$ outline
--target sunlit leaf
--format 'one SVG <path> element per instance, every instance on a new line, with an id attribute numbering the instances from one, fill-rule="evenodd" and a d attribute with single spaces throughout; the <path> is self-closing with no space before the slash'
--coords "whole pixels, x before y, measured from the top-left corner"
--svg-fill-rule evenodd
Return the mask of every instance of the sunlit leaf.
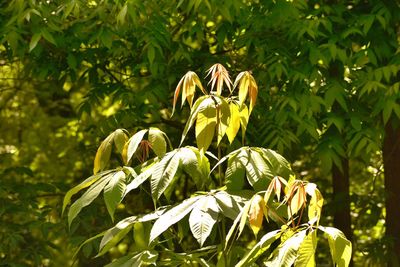
<path id="1" fill-rule="evenodd" d="M 189 130 L 194 123 L 197 118 L 199 112 L 206 108 L 209 104 L 210 106 L 210 101 L 214 102 L 213 101 L 209 96 L 202 96 L 196 100 L 195 104 L 194 104 L 188 119 L 183 132 L 182 131 L 182 135 L 180 144 L 181 146 Z"/>
<path id="2" fill-rule="evenodd" d="M 133 158 L 132 157 L 136 152 L 138 148 L 140 143 L 143 139 L 144 135 L 146 134 L 148 130 L 146 129 L 139 131 L 132 136 L 125 145 L 124 150 L 125 160 L 126 158 L 125 162 L 131 162 L 129 161 Z"/>
<path id="3" fill-rule="evenodd" d="M 92 176 L 91 176 L 83 181 L 83 182 L 69 190 L 66 194 L 64 198 L 63 203 L 62 214 L 64 213 L 66 206 L 70 203 L 72 196 L 79 192 L 81 190 L 85 188 L 90 186 L 97 181 L 102 177 L 114 171 L 115 170 L 107 170 Z"/>
<path id="4" fill-rule="evenodd" d="M 178 154 L 180 150 L 175 150 L 168 153 L 162 158 L 160 162 L 158 162 L 154 165 L 154 169 L 151 178 L 151 188 L 153 199 L 157 200 L 169 185 L 176 173 L 178 169 L 180 161 L 180 158 Z"/>
<path id="5" fill-rule="evenodd" d="M 262 226 L 263 218 L 263 206 L 265 206 L 264 200 L 263 199 L 260 195 L 256 194 L 251 200 L 250 202 L 251 202 L 249 211 L 248 216 L 249 214 L 249 223 L 252 230 L 256 237 L 258 233 Z"/>
<path id="6" fill-rule="evenodd" d="M 196 196 L 185 200 L 181 203 L 165 212 L 161 217 L 157 219 L 152 228 L 150 235 L 150 242 L 151 242 L 165 231 L 171 226 L 182 219 L 184 217 L 191 211 L 196 203 L 202 196 Z"/>
<path id="7" fill-rule="evenodd" d="M 346 239 L 345 235 L 339 230 L 335 228 L 329 227 L 325 227 L 319 226 L 318 228 L 326 233 L 328 237 L 328 240 L 333 262 L 337 267 L 348 267 L 351 259 L 352 249 L 352 245 L 350 241 Z"/>
<path id="8" fill-rule="evenodd" d="M 246 105 L 242 105 L 240 108 L 239 113 L 240 111 L 240 123 L 242 131 L 242 143 L 244 144 L 245 137 L 245 133 L 247 128 L 247 126 L 249 119 L 249 113 L 248 109 Z"/>
<path id="9" fill-rule="evenodd" d="M 321 217 L 321 214 L 324 200 L 321 193 L 320 192 L 316 187 L 316 185 L 312 183 L 308 183 L 306 186 L 306 191 L 311 197 L 310 204 L 309 202 L 308 209 L 308 215 L 309 221 L 315 221 L 316 219 L 317 225 Z"/>
<path id="10" fill-rule="evenodd" d="M 192 212 L 190 214 L 189 219 L 189 223 L 191 231 L 193 235 L 196 239 L 202 248 L 205 241 L 210 234 L 213 227 L 217 220 L 218 216 L 218 206 L 216 201 L 213 196 L 207 196 L 200 199 L 193 208 Z"/>
<path id="11" fill-rule="evenodd" d="M 223 84 L 224 84 L 228 87 L 229 91 L 232 91 L 231 86 L 232 83 L 230 79 L 228 71 L 226 70 L 224 66 L 218 63 L 212 66 L 207 72 L 207 76 L 211 75 L 210 76 L 210 80 L 211 86 L 212 91 L 216 92 L 217 95 L 220 96 L 222 92 Z"/>
<path id="12" fill-rule="evenodd" d="M 150 143 L 152 149 L 157 156 L 161 158 L 166 152 L 167 147 L 167 143 L 165 139 L 165 133 L 160 130 L 159 129 L 154 127 L 150 127 L 149 130 L 149 135 L 148 139 Z"/>
<path id="13" fill-rule="evenodd" d="M 126 141 L 127 143 L 128 137 L 122 129 L 117 129 L 114 133 L 113 139 L 114 143 L 115 146 L 118 153 L 123 154 L 123 151 Z"/>
<path id="14" fill-rule="evenodd" d="M 283 266 L 288 267 L 293 265 L 297 257 L 297 253 L 306 235 L 306 230 L 301 230 L 303 231 L 298 232 L 286 240 L 275 249 L 272 255 L 272 259 L 266 262 L 266 266 Z"/>
<path id="15" fill-rule="evenodd" d="M 218 127 L 217 131 L 218 135 L 217 140 L 217 144 L 218 146 L 220 142 L 224 136 L 227 130 L 229 124 L 230 116 L 230 108 L 228 103 L 222 98 L 221 99 L 221 103 L 218 105 L 217 110 L 218 114 L 217 116 L 218 120 L 217 123 Z"/>
<path id="16" fill-rule="evenodd" d="M 207 101 L 207 105 L 199 112 L 197 116 L 196 127 L 195 127 L 197 147 L 204 153 L 208 148 L 211 143 L 215 133 L 215 129 L 217 122 L 217 113 L 214 101 L 211 99 L 206 99 L 203 103 Z"/>
<path id="17" fill-rule="evenodd" d="M 98 149 L 95 157 L 94 164 L 93 173 L 95 174 L 99 172 L 100 171 L 104 170 L 108 163 L 111 155 L 112 145 L 114 134 L 115 133 L 112 133 L 103 141 Z"/>
<path id="18" fill-rule="evenodd" d="M 232 143 L 238 132 L 240 127 L 240 118 L 239 107 L 233 102 L 229 104 L 230 110 L 230 119 L 228 124 L 228 128 L 226 130 L 226 134 L 230 143 Z"/>
<path id="19" fill-rule="evenodd" d="M 309 233 L 308 233 L 301 244 L 297 253 L 298 255 L 296 260 L 294 264 L 295 267 L 315 267 L 316 265 L 315 260 L 315 256 L 317 245 L 317 241 L 316 230 L 313 230 Z"/>
<path id="20" fill-rule="evenodd" d="M 255 262 L 264 252 L 268 250 L 272 243 L 276 240 L 281 236 L 281 230 L 277 230 L 270 232 L 263 236 L 258 243 L 254 246 L 252 248 L 235 266 L 236 267 L 242 267 L 251 266 L 251 264 Z M 280 265 L 271 265 L 274 266 L 282 266 Z"/>

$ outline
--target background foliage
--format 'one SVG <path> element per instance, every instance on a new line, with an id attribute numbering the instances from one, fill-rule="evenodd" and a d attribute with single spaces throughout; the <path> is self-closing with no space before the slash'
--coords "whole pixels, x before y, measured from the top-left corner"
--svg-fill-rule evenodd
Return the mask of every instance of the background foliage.
<path id="1" fill-rule="evenodd" d="M 215 1 L 211 0 L 153 1 L 106 1 L 33 1 L 13 0 L 0 2 L 0 129 L 0 162 L 1 232 L 0 257 L 2 264 L 14 266 L 56 266 L 70 260 L 75 249 L 85 238 L 112 226 L 104 205 L 92 205 L 83 211 L 85 215 L 68 232 L 66 220 L 60 217 L 61 201 L 67 189 L 90 176 L 94 154 L 101 140 L 117 128 L 127 128 L 132 134 L 141 126 L 156 126 L 168 133 L 173 144 L 177 144 L 188 113 L 187 107 L 170 118 L 173 90 L 182 75 L 189 69 L 199 73 L 218 61 L 227 65 L 233 74 L 251 69 L 259 85 L 259 97 L 245 138 L 249 144 L 276 149 L 292 162 L 302 178 L 317 183 L 329 204 L 323 209 L 328 221 L 349 235 L 353 234 L 354 264 L 362 266 L 379 266 L 399 251 L 399 241 L 392 238 L 400 236 L 400 227 L 392 203 L 399 203 L 399 184 L 393 181 L 389 166 L 399 162 L 399 133 L 398 129 L 400 113 L 399 96 L 399 5 L 394 1 Z M 89 262 L 101 266 L 110 259 L 123 254 L 127 248 L 122 244 L 103 258 L 90 259 L 92 246 L 84 246 L 78 263 L 83 266 Z M 139 196 L 117 210 L 115 216 L 120 218 L 140 212 L 136 207 L 151 207 L 152 203 L 144 203 Z M 389 249 L 395 243 L 396 250 Z"/>

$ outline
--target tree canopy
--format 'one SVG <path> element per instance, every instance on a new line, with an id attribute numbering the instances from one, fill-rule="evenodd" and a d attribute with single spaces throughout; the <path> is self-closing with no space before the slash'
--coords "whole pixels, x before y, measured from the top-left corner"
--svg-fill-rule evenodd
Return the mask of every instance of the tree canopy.
<path id="1" fill-rule="evenodd" d="M 102 169 L 101 164 L 93 166 L 94 156 L 101 141 L 117 129 L 124 128 L 130 133 L 155 127 L 166 133 L 175 147 L 179 144 L 194 97 L 190 90 L 186 92 L 187 102 L 181 112 L 177 106 L 173 118 L 171 105 L 174 101 L 174 90 L 183 75 L 189 70 L 197 72 L 201 83 L 205 75 L 204 71 L 219 62 L 226 66 L 234 76 L 249 69 L 258 85 L 258 97 L 245 134 L 239 133 L 249 146 L 260 146 L 275 150 L 293 163 L 293 170 L 303 180 L 317 184 L 325 198 L 323 224 L 333 224 L 352 240 L 354 264 L 378 266 L 392 259 L 391 265 L 396 266 L 396 255 L 400 255 L 400 209 L 400 185 L 398 181 L 400 150 L 399 35 L 400 7 L 396 1 L 287 1 L 187 0 L 177 1 L 88 1 L 72 0 L 33 1 L 13 0 L 0 3 L 0 157 L 1 195 L 2 201 L 0 260 L 10 265 L 58 265 L 70 261 L 77 247 L 86 239 L 114 225 L 107 213 L 111 211 L 116 219 L 143 214 L 154 204 L 147 201 L 145 191 L 128 199 L 124 205 L 105 206 L 98 201 L 83 210 L 83 215 L 73 222 L 69 231 L 66 218 L 61 216 L 62 200 L 66 192 L 92 174 L 93 167 Z M 98 247 L 95 242 L 85 244 L 78 256 L 78 264 L 104 264 L 125 254 L 132 242 L 124 240 L 101 257 L 91 259 Z M 228 137 L 232 144 L 223 143 L 222 149 L 228 153 L 239 148 L 243 140 Z M 326 259 L 328 245 L 318 250 L 317 262 Z M 204 147 L 209 147 L 210 138 L 206 136 L 202 139 Z M 187 144 L 195 144 L 194 135 L 188 135 Z M 122 161 L 111 152 L 116 165 Z"/>

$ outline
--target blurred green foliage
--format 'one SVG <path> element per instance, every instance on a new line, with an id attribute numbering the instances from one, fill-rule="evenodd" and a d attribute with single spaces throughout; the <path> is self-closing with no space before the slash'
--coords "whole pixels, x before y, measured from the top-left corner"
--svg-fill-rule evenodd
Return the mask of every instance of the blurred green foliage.
<path id="1" fill-rule="evenodd" d="M 94 154 L 101 139 L 117 128 L 125 128 L 133 132 L 140 126 L 156 126 L 168 133 L 173 144 L 177 144 L 188 113 L 187 107 L 170 118 L 173 89 L 186 70 L 201 71 L 218 61 L 228 66 L 234 74 L 251 68 L 260 88 L 258 103 L 253 113 L 246 137 L 249 145 L 261 145 L 276 149 L 292 162 L 302 177 L 317 183 L 327 198 L 332 193 L 330 175 L 332 164 L 340 166 L 342 158 L 349 158 L 352 226 L 354 233 L 355 264 L 361 266 L 380 266 L 390 256 L 387 251 L 392 239 L 385 237 L 385 198 L 383 165 L 381 148 L 385 124 L 398 125 L 400 116 L 399 69 L 399 4 L 395 1 L 303 1 L 199 0 L 163 1 L 108 0 L 102 1 L 60 0 L 40 1 L 11 0 L 0 2 L 0 170 L 1 226 L 0 264 L 15 266 L 58 266 L 70 261 L 75 248 L 84 239 L 109 227 L 111 222 L 103 205 L 91 206 L 79 222 L 68 232 L 65 219 L 60 217 L 62 195 L 72 186 L 90 175 Z M 79 258 L 81 266 L 88 263 L 92 248 L 89 244 Z M 137 212 L 128 204 L 116 212 L 116 217 Z M 329 221 L 336 205 L 328 203 L 325 212 Z M 95 259 L 100 267 L 108 260 Z M 142 201 L 140 197 L 128 201 L 135 203 Z M 114 256 L 123 252 L 122 246 Z"/>

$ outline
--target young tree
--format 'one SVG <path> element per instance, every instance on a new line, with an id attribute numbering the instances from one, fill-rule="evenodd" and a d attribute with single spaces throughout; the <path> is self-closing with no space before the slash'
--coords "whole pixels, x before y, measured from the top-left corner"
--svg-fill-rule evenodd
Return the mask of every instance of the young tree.
<path id="1" fill-rule="evenodd" d="M 179 147 L 168 151 L 170 143 L 165 133 L 156 128 L 142 129 L 129 138 L 127 130 L 118 129 L 109 135 L 101 144 L 95 156 L 93 175 L 66 193 L 63 206 L 64 211 L 74 195 L 83 189 L 88 188 L 70 207 L 68 213 L 68 224 L 72 224 L 82 209 L 90 204 L 103 191 L 104 199 L 109 215 L 114 218 L 115 210 L 126 196 L 142 190 L 147 192 L 154 205 L 154 210 L 123 219 L 113 227 L 87 240 L 84 244 L 101 237 L 98 256 L 106 254 L 133 230 L 134 238 L 128 253 L 106 266 L 123 266 L 143 263 L 175 266 L 195 263 L 202 266 L 248 266 L 257 262 L 270 266 L 315 266 L 315 256 L 317 249 L 317 232 L 324 232 L 328 238 L 333 264 L 337 266 L 348 266 L 351 258 L 351 244 L 339 229 L 319 225 L 324 198 L 315 184 L 296 179 L 289 163 L 279 153 L 266 148 L 245 146 L 245 131 L 257 99 L 258 87 L 251 73 L 247 71 L 239 73 L 233 84 L 226 69 L 220 64 L 215 64 L 208 71 L 210 91 L 206 90 L 196 73 L 190 71 L 179 81 L 174 94 L 173 113 L 181 92 L 183 104 L 187 99 L 191 111 L 182 135 Z M 242 146 L 222 157 L 223 144 L 227 140 L 232 144 L 241 127 Z M 121 166 L 107 170 L 113 150 L 120 156 Z M 182 145 L 194 126 L 197 147 Z M 204 94 L 194 100 L 197 87 Z M 217 163 L 210 170 L 210 159 Z M 211 146 L 218 152 L 216 157 L 212 152 Z M 224 89 L 228 89 L 224 97 Z"/>

